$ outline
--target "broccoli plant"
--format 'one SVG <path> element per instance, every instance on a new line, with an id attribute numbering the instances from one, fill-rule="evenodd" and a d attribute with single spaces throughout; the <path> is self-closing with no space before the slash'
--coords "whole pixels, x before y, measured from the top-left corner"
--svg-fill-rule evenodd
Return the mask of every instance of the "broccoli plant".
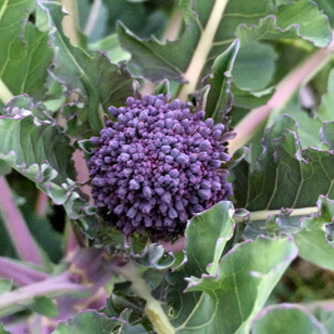
<path id="1" fill-rule="evenodd" d="M 0 334 L 68 334 L 123 333 L 200 334 L 204 333 L 245 334 L 287 333 L 324 334 L 334 333 L 334 113 L 334 3 L 330 0 L 168 0 L 164 1 L 146 0 L 0 0 L 0 285 Z"/>

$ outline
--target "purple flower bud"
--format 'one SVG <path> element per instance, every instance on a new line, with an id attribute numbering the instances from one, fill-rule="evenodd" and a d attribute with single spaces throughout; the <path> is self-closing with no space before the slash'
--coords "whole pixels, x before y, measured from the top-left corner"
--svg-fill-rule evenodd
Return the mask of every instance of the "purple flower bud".
<path id="1" fill-rule="evenodd" d="M 181 154 L 177 156 L 176 161 L 180 164 L 187 164 L 189 161 L 189 156 L 185 154 L 181 153 Z"/>
<path id="2" fill-rule="evenodd" d="M 127 211 L 127 215 L 129 218 L 133 218 L 135 217 L 137 213 L 137 209 L 133 207 L 132 207 Z"/>
<path id="3" fill-rule="evenodd" d="M 163 202 L 169 204 L 171 201 L 171 194 L 167 192 L 166 192 L 162 195 L 161 199 Z"/>
<path id="4" fill-rule="evenodd" d="M 221 161 L 219 160 L 213 160 L 215 159 L 209 161 L 209 165 L 213 167 L 218 168 L 221 166 Z"/>
<path id="5" fill-rule="evenodd" d="M 207 127 L 212 128 L 214 124 L 214 122 L 212 118 L 209 118 L 205 120 L 205 123 Z"/>
<path id="6" fill-rule="evenodd" d="M 212 134 L 212 136 L 215 140 L 219 140 L 222 134 L 222 131 L 217 129 L 218 130 L 214 130 Z"/>
<path id="7" fill-rule="evenodd" d="M 134 179 L 131 179 L 129 183 L 129 188 L 133 190 L 138 190 L 140 188 L 140 184 Z"/>
<path id="8" fill-rule="evenodd" d="M 193 115 L 183 102 L 176 100 L 169 103 L 170 96 L 165 97 L 161 94 L 156 96 L 145 95 L 142 99 L 128 98 L 126 107 L 109 107 L 110 114 L 118 121 L 106 121 L 106 126 L 101 132 L 99 137 L 93 137 L 89 140 L 95 147 L 89 165 L 93 197 L 101 215 L 110 226 L 115 226 L 128 236 L 134 232 L 148 234 L 152 241 L 174 239 L 182 234 L 189 219 L 195 214 L 209 208 L 217 202 L 225 199 L 232 195 L 231 186 L 226 180 L 228 173 L 223 164 L 231 159 L 222 143 L 234 135 L 228 132 L 223 124 L 215 124 L 211 118 L 203 122 L 206 113 L 202 110 Z"/>
<path id="9" fill-rule="evenodd" d="M 211 191 L 208 189 L 199 189 L 197 193 L 198 193 L 199 197 L 205 200 L 209 200 L 211 196 Z"/>
<path id="10" fill-rule="evenodd" d="M 131 156 L 127 153 L 121 153 L 120 157 L 121 161 L 127 162 L 126 161 L 130 160 Z"/>
<path id="11" fill-rule="evenodd" d="M 89 140 L 92 145 L 94 146 L 98 146 L 99 144 L 100 138 L 98 137 L 91 137 Z"/>
<path id="12" fill-rule="evenodd" d="M 180 173 L 179 172 L 177 169 L 172 169 L 169 173 L 169 175 L 173 178 L 174 178 L 178 177 Z"/>
<path id="13" fill-rule="evenodd" d="M 146 199 L 150 199 L 152 196 L 152 191 L 150 187 L 148 186 L 144 186 L 143 190 L 143 194 Z"/>
<path id="14" fill-rule="evenodd" d="M 211 144 L 209 140 L 206 140 L 202 142 L 199 146 L 200 151 L 207 151 L 212 148 Z"/>

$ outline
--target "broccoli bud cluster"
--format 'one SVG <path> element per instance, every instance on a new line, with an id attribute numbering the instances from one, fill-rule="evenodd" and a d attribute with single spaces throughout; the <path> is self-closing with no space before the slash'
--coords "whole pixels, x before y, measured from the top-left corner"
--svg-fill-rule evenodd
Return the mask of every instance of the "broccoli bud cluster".
<path id="1" fill-rule="evenodd" d="M 95 147 L 89 163 L 93 198 L 101 214 L 111 226 L 115 226 L 127 236 L 135 232 L 148 234 L 153 241 L 174 239 L 183 233 L 188 219 L 232 195 L 231 184 L 226 181 L 228 170 L 221 168 L 222 163 L 228 162 L 230 158 L 223 143 L 232 137 L 234 133 L 228 132 L 223 124 L 216 124 L 209 118 L 203 121 L 206 112 L 202 111 L 193 114 L 183 102 L 176 100 L 169 103 L 170 96 L 161 95 L 155 96 L 147 95 L 138 100 L 130 96 L 127 100 L 127 107 L 109 107 L 110 114 L 117 119 L 116 123 L 108 120 L 99 137 L 93 137 L 89 140 Z"/>

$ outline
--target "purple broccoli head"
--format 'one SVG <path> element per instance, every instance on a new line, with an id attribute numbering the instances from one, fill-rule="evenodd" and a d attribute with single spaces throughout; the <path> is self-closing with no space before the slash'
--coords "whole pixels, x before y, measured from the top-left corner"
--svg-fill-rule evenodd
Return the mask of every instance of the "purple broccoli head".
<path id="1" fill-rule="evenodd" d="M 203 121 L 206 112 L 202 111 L 193 114 L 183 102 L 175 100 L 168 104 L 169 98 L 163 95 L 153 96 L 147 95 L 141 99 L 127 98 L 127 107 L 109 107 L 111 115 L 118 118 L 117 122 L 107 121 L 106 126 L 101 132 L 99 137 L 92 137 L 90 141 L 95 147 L 89 163 L 93 198 L 102 216 L 111 226 L 115 226 L 127 236 L 134 232 L 145 233 L 154 241 L 175 239 L 183 233 L 188 219 L 232 195 L 231 184 L 226 181 L 228 171 L 220 166 L 231 159 L 223 143 L 233 137 L 233 133 L 227 131 L 223 124 L 215 124 L 210 118 Z"/>

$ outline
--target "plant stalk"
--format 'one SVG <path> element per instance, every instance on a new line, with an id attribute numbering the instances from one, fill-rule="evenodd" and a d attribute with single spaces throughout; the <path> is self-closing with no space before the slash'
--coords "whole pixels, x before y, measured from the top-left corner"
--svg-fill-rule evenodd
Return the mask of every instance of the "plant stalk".
<path id="1" fill-rule="evenodd" d="M 19 210 L 16 206 L 12 198 L 10 188 L 5 178 L 0 176 L 0 208 L 2 211 L 4 218 L 4 222 L 13 244 L 17 253 L 22 260 L 33 263 L 37 265 L 43 265 L 43 261 L 33 237 L 30 232 Z"/>
<path id="2" fill-rule="evenodd" d="M 229 142 L 229 151 L 232 155 L 235 151 L 243 146 L 250 140 L 254 133 L 269 116 L 272 111 L 280 109 L 284 106 L 298 89 L 305 84 L 329 62 L 333 56 L 334 50 L 334 37 L 333 40 L 328 47 L 319 50 L 312 55 L 304 62 L 299 66 L 290 72 L 278 85 L 276 91 L 266 105 L 264 105 L 249 112 L 240 122 L 235 128 L 237 136 Z"/>
<path id="3" fill-rule="evenodd" d="M 187 101 L 188 95 L 195 91 L 198 82 L 202 71 L 206 62 L 209 53 L 216 33 L 223 16 L 223 14 L 228 3 L 228 0 L 216 0 L 211 11 L 211 14 L 205 28 L 202 32 L 201 36 L 189 65 L 184 76 L 185 79 L 188 83 L 183 86 L 178 96 L 180 100 Z"/>
<path id="4" fill-rule="evenodd" d="M 7 309 L 9 310 L 18 305 L 24 305 L 28 303 L 36 297 L 41 296 L 46 296 L 52 298 L 58 297 L 63 295 L 72 293 L 79 292 L 89 291 L 90 287 L 84 285 L 71 282 L 70 273 L 66 272 L 64 274 L 35 283 L 15 290 L 10 292 L 2 293 L 0 300 L 0 316 L 7 315 Z"/>
<path id="5" fill-rule="evenodd" d="M 44 280 L 48 278 L 48 274 L 28 267 L 9 259 L 0 256 L 0 277 L 5 279 L 12 280 L 17 285 L 22 286 L 32 284 Z"/>
<path id="6" fill-rule="evenodd" d="M 71 43 L 76 46 L 80 44 L 78 35 L 77 30 L 77 13 L 76 0 L 61 0 L 61 2 L 65 8 L 69 13 L 69 15 L 64 17 L 62 24 L 63 24 L 63 29 L 66 36 L 69 37 Z"/>
<path id="7" fill-rule="evenodd" d="M 261 211 L 255 211 L 250 213 L 250 220 L 252 221 L 267 220 L 269 216 L 281 214 L 283 210 L 263 210 Z M 311 214 L 317 213 L 319 211 L 318 207 L 307 207 L 303 208 L 293 209 L 289 214 L 289 216 L 307 216 Z"/>
<path id="8" fill-rule="evenodd" d="M 176 332 L 175 328 L 173 327 L 165 313 L 162 308 L 161 303 L 152 296 L 149 289 L 146 284 L 144 280 L 139 273 L 137 268 L 132 262 L 128 262 L 125 266 L 117 266 L 113 265 L 113 269 L 120 274 L 125 278 L 131 282 L 131 287 L 134 292 L 138 294 L 138 296 L 146 300 L 145 312 L 151 321 L 157 333 L 162 334 L 175 334 Z"/>
<path id="9" fill-rule="evenodd" d="M 0 79 L 0 100 L 5 104 L 6 104 L 14 97 L 12 93 L 10 91 L 6 85 L 3 81 L 4 80 Z"/>
<path id="10" fill-rule="evenodd" d="M 94 0 L 90 10 L 89 15 L 84 28 L 84 33 L 89 37 L 90 37 L 94 29 L 95 25 L 98 20 L 102 3 L 102 0 Z"/>

